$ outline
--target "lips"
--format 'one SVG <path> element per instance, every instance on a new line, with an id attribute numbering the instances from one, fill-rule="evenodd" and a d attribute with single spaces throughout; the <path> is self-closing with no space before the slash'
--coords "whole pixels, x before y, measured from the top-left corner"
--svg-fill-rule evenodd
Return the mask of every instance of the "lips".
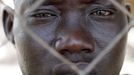
<path id="1" fill-rule="evenodd" d="M 78 75 L 66 64 L 59 64 L 55 66 L 53 70 L 54 75 Z M 87 67 L 89 63 L 81 62 L 80 63 L 76 63 L 76 65 L 79 69 L 83 70 Z M 93 71 L 88 74 L 86 75 L 96 75 L 96 73 L 97 72 Z"/>

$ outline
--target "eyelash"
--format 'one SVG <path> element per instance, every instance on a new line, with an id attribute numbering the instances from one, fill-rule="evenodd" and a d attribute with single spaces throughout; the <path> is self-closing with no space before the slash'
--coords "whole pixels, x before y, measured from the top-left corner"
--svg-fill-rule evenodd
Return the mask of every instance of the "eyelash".
<path id="1" fill-rule="evenodd" d="M 108 10 L 98 9 L 100 10 L 96 10 L 89 14 L 91 15 L 100 17 L 104 17 L 113 16 L 114 12 L 112 10 Z"/>
<path id="2" fill-rule="evenodd" d="M 114 12 L 111 10 L 100 9 L 96 10 L 92 10 L 94 11 L 89 14 L 93 16 L 104 17 L 113 16 Z M 32 17 L 39 18 L 51 18 L 56 16 L 56 15 L 50 12 L 38 12 L 36 13 L 31 15 Z"/>
<path id="3" fill-rule="evenodd" d="M 32 15 L 32 17 L 39 18 L 51 18 L 56 16 L 57 15 L 47 12 L 38 12 L 40 13 L 36 13 Z"/>

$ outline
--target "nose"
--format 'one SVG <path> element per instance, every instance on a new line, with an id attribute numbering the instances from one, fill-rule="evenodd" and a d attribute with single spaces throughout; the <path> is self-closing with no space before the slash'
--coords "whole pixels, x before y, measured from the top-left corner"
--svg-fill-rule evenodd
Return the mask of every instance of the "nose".
<path id="1" fill-rule="evenodd" d="M 71 53 L 82 53 L 80 52 L 88 53 L 92 53 L 94 50 L 94 42 L 92 37 L 90 37 L 92 36 L 84 33 L 86 32 L 75 32 L 77 33 L 68 34 L 70 35 L 60 36 L 61 37 L 57 38 L 57 41 L 55 43 L 55 47 L 58 52 L 62 54 Z"/>

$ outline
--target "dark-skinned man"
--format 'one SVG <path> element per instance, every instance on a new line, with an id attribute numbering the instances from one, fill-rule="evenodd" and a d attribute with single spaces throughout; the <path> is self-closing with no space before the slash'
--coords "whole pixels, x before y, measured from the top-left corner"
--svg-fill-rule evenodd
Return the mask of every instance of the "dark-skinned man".
<path id="1" fill-rule="evenodd" d="M 8 39 L 13 43 L 17 50 L 19 62 L 22 70 L 23 75 L 76 75 L 76 73 L 71 70 L 67 65 L 62 62 L 34 40 L 25 30 L 22 26 L 24 24 L 22 20 L 19 19 L 22 18 L 15 15 L 19 14 L 23 14 L 24 17 L 26 17 L 26 23 L 25 25 L 27 26 L 46 42 L 58 52 L 70 61 L 74 63 L 80 68 L 85 67 L 89 64 L 90 64 L 93 59 L 108 45 L 112 41 L 114 37 L 116 37 L 127 24 L 128 22 L 128 17 L 124 14 L 111 3 L 110 1 L 106 0 L 44 0 L 37 8 L 32 10 L 28 10 L 28 8 L 37 0 L 16 0 L 15 3 L 15 8 L 14 10 L 8 7 L 5 8 L 3 12 L 3 21 L 5 33 Z M 127 34 L 117 43 L 117 44 L 113 49 L 112 47 L 112 51 L 108 54 L 97 64 L 93 70 L 93 71 L 86 75 L 119 75 L 123 62 L 125 53 L 125 49 Z M 124 1 L 125 0 L 116 0 L 116 1 L 125 6 Z"/>

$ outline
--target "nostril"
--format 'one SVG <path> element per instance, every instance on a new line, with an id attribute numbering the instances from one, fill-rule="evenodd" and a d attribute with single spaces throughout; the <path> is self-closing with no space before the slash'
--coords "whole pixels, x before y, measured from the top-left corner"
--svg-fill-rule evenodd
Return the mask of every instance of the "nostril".
<path id="1" fill-rule="evenodd" d="M 52 40 L 52 44 L 51 44 L 53 47 L 57 49 L 60 45 L 60 41 L 61 43 L 62 38 L 59 38 Z"/>
<path id="2" fill-rule="evenodd" d="M 87 48 L 83 49 L 82 48 L 82 52 L 87 53 L 92 53 L 94 51 L 90 49 L 85 49 Z"/>
<path id="3" fill-rule="evenodd" d="M 70 54 L 70 51 L 67 49 L 63 49 L 58 52 L 63 55 L 66 54 Z"/>

